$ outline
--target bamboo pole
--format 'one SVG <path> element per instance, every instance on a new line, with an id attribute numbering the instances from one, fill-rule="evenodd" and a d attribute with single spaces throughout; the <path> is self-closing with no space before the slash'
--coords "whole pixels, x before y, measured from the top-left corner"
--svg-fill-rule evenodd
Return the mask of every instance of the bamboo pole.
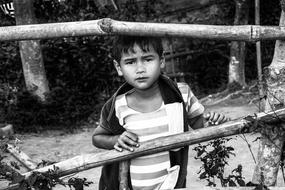
<path id="1" fill-rule="evenodd" d="M 231 121 L 220 125 L 204 128 L 183 133 L 159 138 L 142 143 L 134 152 L 124 151 L 120 152 L 113 150 L 104 151 L 100 153 L 96 154 L 90 154 L 80 155 L 64 161 L 48 166 L 35 170 L 33 171 L 41 172 L 46 172 L 55 168 L 53 167 L 58 167 L 58 170 L 57 170 L 59 177 L 64 176 L 86 170 L 107 164 L 120 161 L 127 160 L 137 157 L 148 155 L 177 148 L 199 143 L 218 138 L 239 134 L 244 127 L 250 121 L 243 119 Z M 259 121 L 270 122 L 275 121 L 279 119 L 285 119 L 285 108 L 277 110 L 273 112 L 265 113 L 258 113 L 254 118 Z M 32 175 L 32 171 L 22 174 L 27 178 Z M 8 187 L 0 189 L 1 190 L 11 190 Z M 15 188 L 15 185 L 12 187 Z"/>
<path id="2" fill-rule="evenodd" d="M 190 186 L 189 188 L 175 189 L 176 190 L 255 190 L 259 188 L 255 187 L 249 187 L 251 186 L 247 187 L 210 187 L 204 186 L 206 187 L 200 186 L 193 186 L 195 187 Z M 265 189 L 269 190 L 284 190 L 284 187 L 268 187 Z M 260 187 L 259 189 L 261 189 Z M 264 189 L 266 188 L 262 188 Z"/>
<path id="3" fill-rule="evenodd" d="M 11 145 L 9 144 L 7 144 L 7 151 L 15 158 L 29 171 L 36 169 L 37 166 L 36 163 L 33 162 L 30 157 L 23 152 L 18 150 Z"/>
<path id="4" fill-rule="evenodd" d="M 24 25 L 0 27 L 0 41 L 25 40 L 31 40 L 51 38 L 56 38 L 80 36 L 105 35 L 138 35 L 143 36 L 147 35 L 165 37 L 175 36 L 176 37 L 184 37 L 204 39 L 217 40 L 240 41 L 251 41 L 268 40 L 285 39 L 285 27 L 275 26 L 266 26 L 244 25 L 234 26 L 212 25 L 183 24 L 163 23 L 152 23 L 136 22 L 118 21 L 107 18 L 89 21 L 67 22 L 42 24 Z"/>
<path id="5" fill-rule="evenodd" d="M 262 66 L 261 49 L 261 43 L 262 42 L 258 41 L 256 43 L 256 50 L 257 62 L 258 80 L 258 84 L 259 96 L 261 100 L 261 105 L 259 107 L 259 111 L 263 111 L 264 109 L 264 102 L 263 98 L 264 94 L 263 84 L 262 73 Z M 255 0 L 255 25 L 260 25 L 260 0 Z"/>
<path id="6" fill-rule="evenodd" d="M 128 183 L 129 167 L 130 165 L 129 160 L 124 161 L 120 162 L 119 167 L 119 190 L 129 190 Z"/>

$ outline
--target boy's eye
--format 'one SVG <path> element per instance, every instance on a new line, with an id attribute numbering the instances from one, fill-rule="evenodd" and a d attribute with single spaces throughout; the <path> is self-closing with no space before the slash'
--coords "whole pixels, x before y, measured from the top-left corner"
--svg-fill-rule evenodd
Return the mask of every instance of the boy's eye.
<path id="1" fill-rule="evenodd" d="M 124 63 L 127 65 L 136 63 L 133 61 L 128 61 Z"/>
<path id="2" fill-rule="evenodd" d="M 152 58 L 149 58 L 145 59 L 145 61 L 149 62 L 153 60 Z"/>

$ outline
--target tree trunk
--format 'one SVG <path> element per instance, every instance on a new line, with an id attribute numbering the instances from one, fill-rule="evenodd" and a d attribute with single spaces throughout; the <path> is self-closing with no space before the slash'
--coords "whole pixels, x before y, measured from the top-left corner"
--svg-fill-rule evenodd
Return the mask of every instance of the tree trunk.
<path id="1" fill-rule="evenodd" d="M 229 74 L 228 81 L 228 85 L 230 86 L 234 84 L 238 84 L 241 88 L 242 87 L 246 86 L 245 77 L 244 65 L 245 59 L 245 53 L 246 51 L 245 46 L 245 42 L 241 42 L 233 41 L 231 43 L 230 53 Z M 249 9 L 248 0 L 235 0 L 236 7 L 235 12 L 236 10 L 235 14 L 234 25 L 244 25 L 248 24 L 248 15 Z"/>
<path id="2" fill-rule="evenodd" d="M 40 40 L 31 40 L 27 41 L 20 41 L 19 44 L 20 51 L 23 69 L 24 76 L 27 89 L 29 91 L 34 95 L 36 95 L 41 101 L 45 102 L 46 98 L 45 96 L 49 91 L 48 82 L 46 76 L 43 60 L 40 44 Z M 34 11 L 33 0 L 14 0 L 15 13 L 16 23 L 17 25 L 34 24 L 36 23 L 35 18 Z"/>
<path id="3" fill-rule="evenodd" d="M 262 134 L 262 138 L 260 140 L 258 152 L 258 162 L 255 168 L 252 181 L 255 183 L 263 183 L 268 186 L 274 186 L 276 182 L 284 142 L 285 139 L 284 130 L 285 125 L 282 121 L 278 126 L 272 126 L 274 130 L 267 130 L 267 134 Z M 275 110 L 282 106 L 283 108 L 285 101 L 285 41 L 277 40 L 275 46 L 275 50 L 273 59 L 271 64 L 265 72 L 266 85 L 267 87 L 266 91 L 267 97 L 265 103 L 265 111 Z M 284 7 L 285 0 L 281 0 L 282 7 L 282 11 L 280 19 L 280 26 L 285 26 L 285 22 Z"/>

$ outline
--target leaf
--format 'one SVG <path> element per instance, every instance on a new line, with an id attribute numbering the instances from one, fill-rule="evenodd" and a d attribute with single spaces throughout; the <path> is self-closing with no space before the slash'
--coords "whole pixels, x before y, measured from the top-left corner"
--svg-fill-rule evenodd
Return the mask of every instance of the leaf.
<path id="1" fill-rule="evenodd" d="M 237 179 L 237 183 L 241 186 L 246 186 L 245 181 L 241 179 Z"/>
<path id="2" fill-rule="evenodd" d="M 204 173 L 200 174 L 199 178 L 202 179 L 208 178 L 207 177 L 207 173 L 206 172 L 202 172 Z"/>
<path id="3" fill-rule="evenodd" d="M 229 186 L 232 187 L 237 186 L 235 182 L 234 181 L 230 179 L 229 182 Z"/>
<path id="4" fill-rule="evenodd" d="M 13 166 L 15 169 L 20 170 L 20 168 L 17 162 L 13 161 L 10 162 L 11 166 Z"/>

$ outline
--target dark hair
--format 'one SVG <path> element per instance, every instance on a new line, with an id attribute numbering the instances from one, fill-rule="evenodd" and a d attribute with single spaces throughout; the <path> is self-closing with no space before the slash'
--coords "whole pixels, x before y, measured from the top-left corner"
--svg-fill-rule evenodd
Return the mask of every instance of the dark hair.
<path id="1" fill-rule="evenodd" d="M 113 49 L 112 56 L 116 61 L 120 62 L 120 60 L 123 52 L 124 53 L 128 53 L 129 51 L 134 52 L 134 44 L 136 44 L 145 52 L 149 51 L 150 44 L 160 57 L 162 57 L 163 53 L 163 50 L 161 38 L 156 37 L 144 36 L 129 36 L 123 35 L 125 36 L 117 36 L 114 41 L 113 45 Z"/>

